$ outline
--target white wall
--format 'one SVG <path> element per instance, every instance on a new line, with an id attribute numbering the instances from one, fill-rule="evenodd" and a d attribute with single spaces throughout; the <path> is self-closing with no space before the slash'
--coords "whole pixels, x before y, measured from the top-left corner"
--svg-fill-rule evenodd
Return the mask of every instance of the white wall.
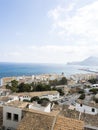
<path id="1" fill-rule="evenodd" d="M 19 100 L 18 96 L 14 96 L 10 95 L 9 97 L 11 100 L 12 101 Z"/>
<path id="2" fill-rule="evenodd" d="M 16 129 L 18 125 L 21 120 L 22 114 L 22 110 L 18 108 L 8 106 L 4 106 L 3 109 L 3 126 L 7 127 L 5 128 L 11 127 Z M 18 122 L 13 120 L 13 114 L 18 114 L 19 120 Z M 8 120 L 6 116 L 7 116 L 7 112 L 11 113 L 12 115 L 12 119 L 10 120 Z"/>
<path id="3" fill-rule="evenodd" d="M 98 112 L 98 108 L 97 110 L 96 108 L 84 105 L 80 106 L 80 104 L 78 103 L 76 103 L 76 110 L 80 112 L 84 112 L 89 114 L 96 115 Z M 92 108 L 94 108 L 95 110 L 95 112 L 92 112 Z"/>
<path id="4" fill-rule="evenodd" d="M 22 96 L 18 98 L 22 101 L 25 100 L 29 100 L 30 102 L 31 97 L 27 96 Z"/>
<path id="5" fill-rule="evenodd" d="M 98 88 L 98 84 L 94 84 L 90 87 L 93 87 Z"/>
<path id="6" fill-rule="evenodd" d="M 59 99 L 59 93 L 51 95 L 44 95 L 39 98 L 47 98 L 51 101 L 55 101 L 55 100 Z"/>
<path id="7" fill-rule="evenodd" d="M 44 107 L 39 104 L 35 105 L 30 104 L 32 105 L 29 105 L 29 109 L 32 109 L 45 112 L 50 112 L 51 110 L 51 103 L 49 103 L 48 106 Z"/>
<path id="8" fill-rule="evenodd" d="M 87 88 L 83 90 L 87 93 L 89 93 L 89 90 L 92 88 Z"/>

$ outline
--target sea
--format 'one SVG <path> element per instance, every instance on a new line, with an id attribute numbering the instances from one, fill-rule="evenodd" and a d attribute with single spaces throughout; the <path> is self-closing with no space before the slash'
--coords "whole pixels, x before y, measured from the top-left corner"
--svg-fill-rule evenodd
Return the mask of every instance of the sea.
<path id="1" fill-rule="evenodd" d="M 39 63 L 41 64 L 35 63 L 0 63 L 0 78 L 6 77 L 17 76 L 21 76 L 25 75 L 28 76 L 32 75 L 47 74 L 53 74 L 53 73 L 57 74 L 61 74 L 62 72 L 66 75 L 65 76 L 76 74 L 78 74 L 89 73 L 80 69 L 84 68 L 89 68 L 87 67 L 91 68 L 88 66 L 82 66 L 74 65 L 58 64 L 51 64 L 45 63 L 47 64 L 41 63 L 43 64 Z M 97 68 L 98 70 L 98 67 Z"/>

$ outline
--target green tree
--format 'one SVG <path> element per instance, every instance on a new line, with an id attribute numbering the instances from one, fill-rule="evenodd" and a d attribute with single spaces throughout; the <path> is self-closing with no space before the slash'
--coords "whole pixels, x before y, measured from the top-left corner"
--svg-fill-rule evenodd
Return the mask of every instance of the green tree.
<path id="1" fill-rule="evenodd" d="M 47 98 L 43 98 L 38 100 L 38 104 L 42 104 L 40 105 L 45 106 L 51 101 Z"/>
<path id="2" fill-rule="evenodd" d="M 97 103 L 98 103 L 98 98 L 95 98 L 94 96 L 93 100 Z"/>
<path id="3" fill-rule="evenodd" d="M 18 87 L 18 92 L 25 92 L 25 84 L 24 83 L 20 83 Z"/>
<path id="4" fill-rule="evenodd" d="M 84 92 L 83 88 L 82 90 L 81 88 L 78 92 L 79 94 L 83 94 Z"/>
<path id="5" fill-rule="evenodd" d="M 62 97 L 64 94 L 64 93 L 62 89 L 57 89 L 57 90 L 60 94 Z"/>
<path id="6" fill-rule="evenodd" d="M 11 86 L 13 87 L 17 87 L 18 85 L 18 81 L 14 80 L 11 81 Z"/>
<path id="7" fill-rule="evenodd" d="M 67 84 L 67 80 L 66 77 L 64 77 L 59 81 L 59 85 L 66 85 Z"/>
<path id="8" fill-rule="evenodd" d="M 34 87 L 33 91 L 50 91 L 51 89 L 50 85 L 41 84 L 37 84 L 39 85 L 36 85 L 36 87 Z"/>
<path id="9" fill-rule="evenodd" d="M 24 84 L 26 83 L 22 83 L 18 85 L 18 92 L 31 92 L 31 84 L 26 84 L 28 83 Z"/>
<path id="10" fill-rule="evenodd" d="M 91 79 L 87 81 L 91 83 L 93 84 L 96 84 L 98 81 L 98 79 L 94 78 Z"/>
<path id="11" fill-rule="evenodd" d="M 14 80 L 12 80 L 11 83 L 11 87 L 10 88 L 12 92 L 17 92 L 18 90 L 18 81 Z"/>
<path id="12" fill-rule="evenodd" d="M 85 94 L 84 93 L 80 95 L 79 99 L 83 99 L 81 100 L 85 99 Z"/>
<path id="13" fill-rule="evenodd" d="M 26 92 L 30 92 L 31 90 L 31 85 L 29 84 L 25 84 L 24 87 L 24 91 Z"/>
<path id="14" fill-rule="evenodd" d="M 62 85 L 66 85 L 67 83 L 67 81 L 66 77 L 63 77 L 63 78 L 59 80 L 55 79 L 56 80 L 50 80 L 49 83 L 50 86 Z"/>
<path id="15" fill-rule="evenodd" d="M 50 80 L 49 83 L 50 86 L 54 86 L 58 85 L 58 83 L 57 79 L 53 80 Z"/>
<path id="16" fill-rule="evenodd" d="M 32 97 L 30 101 L 33 102 L 33 101 L 37 101 L 38 102 L 39 101 L 39 97 L 37 96 L 33 96 L 35 97 Z"/>
<path id="17" fill-rule="evenodd" d="M 11 86 L 7 84 L 6 87 L 6 89 L 11 89 Z"/>
<path id="18" fill-rule="evenodd" d="M 98 89 L 94 88 L 92 89 L 88 90 L 94 94 L 97 94 L 98 93 Z"/>

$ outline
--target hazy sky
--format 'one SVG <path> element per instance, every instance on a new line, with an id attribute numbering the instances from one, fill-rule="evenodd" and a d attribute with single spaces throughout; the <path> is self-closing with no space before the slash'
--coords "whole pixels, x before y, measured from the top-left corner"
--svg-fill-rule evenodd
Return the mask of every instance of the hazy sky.
<path id="1" fill-rule="evenodd" d="M 13 62 L 36 62 L 43 63 L 41 62 L 58 63 L 65 63 L 69 61 L 78 61 L 88 57 L 89 56 L 97 56 L 98 54 L 98 0 L 0 0 L 0 61 Z"/>

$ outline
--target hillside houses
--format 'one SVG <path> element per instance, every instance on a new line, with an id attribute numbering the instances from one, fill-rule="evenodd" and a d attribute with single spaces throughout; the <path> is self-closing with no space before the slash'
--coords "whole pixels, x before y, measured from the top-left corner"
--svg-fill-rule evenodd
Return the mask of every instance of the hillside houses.
<path id="1" fill-rule="evenodd" d="M 40 98 L 48 98 L 50 101 L 59 100 L 60 96 L 58 91 L 44 91 L 40 92 L 28 92 L 18 93 L 14 93 L 10 96 L 16 97 L 20 100 L 22 101 L 25 100 L 30 100 L 32 97 L 37 96 Z"/>
<path id="2" fill-rule="evenodd" d="M 40 115 L 39 114 L 39 119 L 36 117 L 37 122 L 37 126 L 33 118 L 34 117 L 33 114 L 33 112 L 30 116 L 30 124 L 29 121 L 25 124 L 25 122 L 29 117 L 28 118 L 29 112 L 28 115 L 26 115 L 25 119 L 23 119 L 19 126 L 17 130 L 22 130 L 26 129 L 31 130 L 31 128 L 34 130 L 73 130 L 74 127 L 74 130 L 83 130 L 84 125 L 83 122 L 77 120 L 66 118 L 59 116 L 56 118 L 55 123 L 54 121 L 55 117 L 48 116 L 48 117 L 44 115 L 45 114 Z M 45 119 L 46 121 L 46 126 L 45 123 Z M 41 119 L 41 122 L 40 121 L 40 120 L 38 120 Z M 32 121 L 33 124 L 31 124 Z"/>
<path id="3" fill-rule="evenodd" d="M 83 130 L 84 128 L 84 122 L 79 120 L 69 119 L 71 118 L 66 118 L 62 116 L 59 115 L 59 112 L 61 111 L 55 110 L 51 111 L 47 113 L 47 112 L 36 110 L 33 109 L 29 107 L 28 102 L 17 101 L 13 101 L 9 103 L 8 103 L 1 108 L 0 109 L 0 125 L 2 130 L 34 130 L 73 130 L 73 127 L 76 130 Z"/>
<path id="4" fill-rule="evenodd" d="M 47 113 L 40 112 L 30 111 L 26 111 L 26 113 L 24 117 L 20 123 L 18 129 L 16 130 L 23 130 L 25 129 L 32 130 L 30 129 L 35 130 L 74 130 L 72 129 L 77 130 L 83 130 L 84 128 L 84 123 L 82 121 L 66 118 L 58 115 L 60 114 L 57 112 L 52 112 L 47 114 Z"/>
<path id="5" fill-rule="evenodd" d="M 86 80 L 86 79 L 85 75 L 82 75 L 82 77 L 75 76 L 74 78 L 74 76 L 68 79 L 69 84 L 65 84 L 61 85 L 60 84 L 54 85 L 51 84 L 51 91 L 42 91 L 42 90 L 30 92 L 21 91 L 16 93 L 1 89 L 0 94 L 0 116 L 1 114 L 0 123 L 1 127 L 5 130 L 84 130 L 84 128 L 90 128 L 94 127 L 98 128 L 98 121 L 97 123 L 98 117 L 98 107 L 97 103 L 95 103 L 93 99 L 95 96 L 95 94 L 88 91 L 88 90 L 93 88 L 97 86 L 92 87 L 91 84 L 87 86 L 88 82 L 80 82 L 80 80 Z M 42 81 L 44 83 L 48 82 L 51 78 L 51 80 L 56 78 L 60 79 L 62 77 L 57 77 L 56 75 L 52 76 L 46 75 L 40 75 L 36 77 L 34 76 L 28 76 L 18 77 L 17 79 L 20 83 L 22 82 L 29 83 L 34 80 L 35 82 L 39 82 Z M 78 98 L 83 94 L 85 94 L 85 97 L 82 101 Z M 59 92 L 58 91 L 60 88 L 64 93 L 65 94 L 61 96 Z M 93 118 L 94 122 L 92 120 Z M 43 86 L 46 87 L 48 86 Z"/>

